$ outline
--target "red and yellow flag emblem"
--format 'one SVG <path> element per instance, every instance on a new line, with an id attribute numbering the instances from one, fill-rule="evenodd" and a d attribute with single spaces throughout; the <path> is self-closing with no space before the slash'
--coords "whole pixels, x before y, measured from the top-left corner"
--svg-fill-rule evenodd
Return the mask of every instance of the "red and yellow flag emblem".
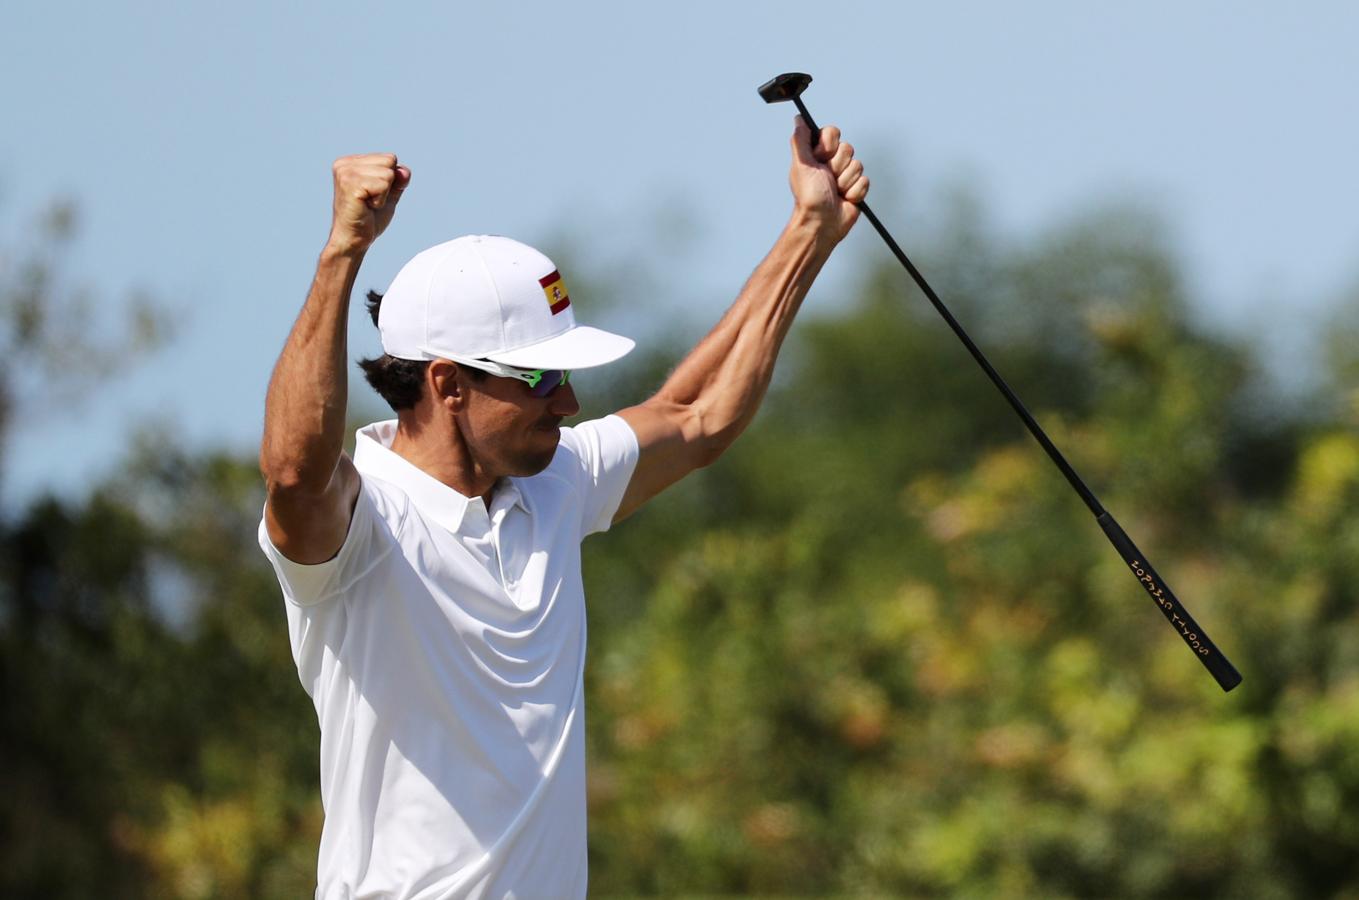
<path id="1" fill-rule="evenodd" d="M 570 304 L 569 298 L 566 287 L 558 271 L 554 271 L 539 280 L 552 313 L 554 315 L 567 308 Z"/>

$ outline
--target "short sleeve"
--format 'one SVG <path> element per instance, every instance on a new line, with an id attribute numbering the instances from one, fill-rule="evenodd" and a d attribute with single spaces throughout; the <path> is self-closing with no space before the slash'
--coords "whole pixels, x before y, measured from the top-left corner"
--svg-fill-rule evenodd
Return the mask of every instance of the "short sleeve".
<path id="1" fill-rule="evenodd" d="M 374 495 L 365 479 L 361 486 L 344 543 L 335 556 L 326 562 L 312 565 L 298 563 L 288 559 L 270 540 L 265 522 L 262 517 L 258 531 L 258 542 L 272 564 L 286 600 L 300 606 L 315 605 L 343 592 L 373 567 L 388 550 L 388 542 L 381 540 L 383 519 L 376 507 Z"/>
<path id="2" fill-rule="evenodd" d="M 563 431 L 562 442 L 575 458 L 576 470 L 573 474 L 579 486 L 582 499 L 582 537 L 608 529 L 625 493 L 639 458 L 639 443 L 630 426 L 619 416 L 611 415 L 601 419 L 589 421 Z"/>

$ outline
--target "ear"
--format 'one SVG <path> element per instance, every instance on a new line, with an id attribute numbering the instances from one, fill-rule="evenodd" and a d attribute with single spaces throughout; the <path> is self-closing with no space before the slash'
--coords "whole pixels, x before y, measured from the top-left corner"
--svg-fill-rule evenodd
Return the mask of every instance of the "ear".
<path id="1" fill-rule="evenodd" d="M 448 360 L 439 359 L 431 361 L 425 375 L 427 389 L 439 408 L 455 413 L 459 412 L 467 404 L 468 394 L 464 372 L 457 364 Z"/>

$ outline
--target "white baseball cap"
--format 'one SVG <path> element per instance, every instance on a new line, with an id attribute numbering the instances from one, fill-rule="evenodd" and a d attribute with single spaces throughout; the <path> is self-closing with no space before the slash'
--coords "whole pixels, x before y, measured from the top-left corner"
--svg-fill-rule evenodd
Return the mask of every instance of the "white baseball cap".
<path id="1" fill-rule="evenodd" d="M 579 369 L 602 365 L 622 357 L 634 347 L 634 340 L 599 329 L 576 324 L 567 288 L 552 260 L 533 248 L 504 236 L 468 235 L 437 245 L 417 254 L 399 271 L 381 301 L 378 323 L 384 352 L 394 357 L 413 360 L 448 358 L 487 359 L 517 368 L 540 369 Z"/>

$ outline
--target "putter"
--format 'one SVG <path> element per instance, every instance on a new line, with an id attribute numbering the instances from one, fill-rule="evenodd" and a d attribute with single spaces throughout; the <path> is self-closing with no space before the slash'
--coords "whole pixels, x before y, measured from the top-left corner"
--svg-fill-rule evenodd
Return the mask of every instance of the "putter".
<path id="1" fill-rule="evenodd" d="M 1141 552 L 1062 455 L 1024 405 L 957 321 L 865 202 L 861 201 L 856 204 L 943 319 L 1002 394 L 1036 440 L 1090 510 L 1109 540 L 1166 618 L 1225 692 L 1230 691 L 1242 682 L 1242 676 L 1209 638 L 1157 573 Z M 820 131 L 800 97 L 813 79 L 805 73 L 784 73 L 761 85 L 758 91 L 766 103 L 792 101 L 812 133 L 812 145 L 818 145 Z"/>

